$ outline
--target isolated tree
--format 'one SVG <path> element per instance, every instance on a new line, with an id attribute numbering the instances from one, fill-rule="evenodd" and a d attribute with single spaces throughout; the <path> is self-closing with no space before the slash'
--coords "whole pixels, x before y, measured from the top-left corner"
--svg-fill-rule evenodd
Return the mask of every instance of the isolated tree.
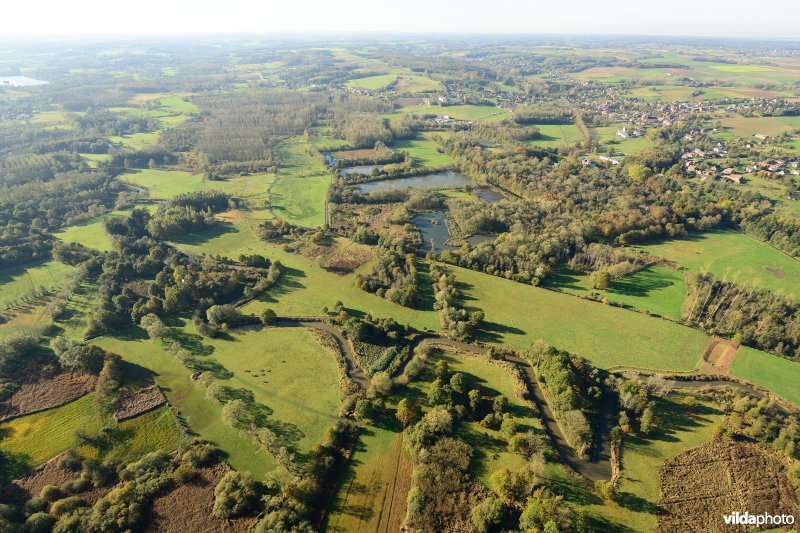
<path id="1" fill-rule="evenodd" d="M 266 326 L 270 326 L 275 324 L 277 317 L 275 311 L 270 308 L 266 308 L 260 316 L 261 323 Z"/>
<path id="2" fill-rule="evenodd" d="M 414 400 L 407 398 L 403 398 L 398 404 L 396 416 L 402 427 L 404 428 L 409 426 L 416 422 L 421 416 L 421 410 Z"/>

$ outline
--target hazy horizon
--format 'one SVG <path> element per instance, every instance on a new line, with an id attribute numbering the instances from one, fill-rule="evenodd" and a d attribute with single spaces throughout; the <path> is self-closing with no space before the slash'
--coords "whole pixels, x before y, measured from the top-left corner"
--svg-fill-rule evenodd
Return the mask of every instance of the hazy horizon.
<path id="1" fill-rule="evenodd" d="M 800 3 L 789 0 L 766 0 L 756 6 L 743 0 L 694 2 L 690 0 L 676 0 L 656 10 L 644 3 L 631 0 L 609 0 L 601 4 L 586 0 L 563 0 L 558 2 L 499 0 L 489 4 L 474 0 L 429 2 L 418 0 L 395 3 L 343 0 L 335 4 L 322 0 L 309 0 L 273 5 L 251 5 L 244 0 L 231 0 L 213 8 L 181 3 L 168 3 L 143 0 L 122 16 L 116 15 L 100 0 L 78 0 L 69 4 L 53 0 L 34 3 L 17 3 L 4 7 L 0 33 L 4 38 L 117 37 L 194 35 L 269 34 L 291 35 L 388 33 L 396 35 L 432 34 L 465 35 L 475 34 L 607 36 L 704 37 L 798 40 L 796 22 L 800 17 Z"/>

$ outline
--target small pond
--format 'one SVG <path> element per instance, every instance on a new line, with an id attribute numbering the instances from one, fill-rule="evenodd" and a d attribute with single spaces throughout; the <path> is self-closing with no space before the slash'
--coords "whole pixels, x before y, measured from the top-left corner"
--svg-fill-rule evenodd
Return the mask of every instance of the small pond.
<path id="1" fill-rule="evenodd" d="M 461 247 L 445 244 L 450 237 L 449 231 L 446 224 L 446 217 L 444 212 L 429 212 L 419 214 L 412 218 L 412 223 L 419 229 L 422 241 L 421 251 L 431 251 L 431 245 L 433 241 L 434 251 L 455 250 Z M 496 236 L 492 235 L 474 235 L 465 239 L 472 247 L 482 243 L 494 241 Z"/>
<path id="2" fill-rule="evenodd" d="M 485 188 L 481 188 L 476 191 L 478 197 L 482 200 L 488 203 L 493 203 L 501 201 L 505 199 L 503 195 L 497 191 L 493 189 Z"/>
<path id="3" fill-rule="evenodd" d="M 358 174 L 367 176 L 371 175 L 374 169 L 379 169 L 383 168 L 383 165 L 365 165 L 361 166 L 357 166 L 345 168 L 340 168 L 340 176 L 346 176 L 352 174 Z"/>

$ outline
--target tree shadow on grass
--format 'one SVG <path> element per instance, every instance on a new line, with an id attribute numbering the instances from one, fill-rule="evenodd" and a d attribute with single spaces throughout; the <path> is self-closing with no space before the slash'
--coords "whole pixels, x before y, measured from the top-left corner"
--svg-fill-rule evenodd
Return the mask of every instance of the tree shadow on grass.
<path id="1" fill-rule="evenodd" d="M 659 278 L 658 273 L 649 269 L 645 269 L 634 275 L 637 279 L 631 279 L 631 276 L 612 282 L 611 289 L 614 293 L 627 296 L 641 297 L 645 297 L 649 296 L 651 292 L 660 290 L 675 285 L 674 281 L 667 279 Z"/>
<path id="2" fill-rule="evenodd" d="M 238 233 L 241 231 L 232 224 L 224 223 L 219 223 L 210 229 L 204 231 L 181 236 L 174 239 L 173 242 L 180 244 L 195 246 L 200 246 L 207 243 L 213 239 L 218 238 L 224 235 L 234 233 Z"/>
<path id="3" fill-rule="evenodd" d="M 208 356 L 214 353 L 215 347 L 208 345 L 204 345 L 202 341 L 203 337 L 199 334 L 186 332 L 187 331 L 172 329 L 169 335 L 185 349 L 189 351 L 194 356 Z"/>
<path id="4" fill-rule="evenodd" d="M 120 368 L 123 379 L 123 383 L 128 384 L 151 384 L 157 374 L 149 369 L 123 359 L 120 363 Z"/>
<path id="5" fill-rule="evenodd" d="M 288 267 L 284 265 L 281 270 L 281 275 L 277 283 L 266 291 L 257 296 L 257 300 L 273 303 L 278 302 L 280 298 L 288 295 L 296 291 L 306 288 L 306 285 L 301 280 L 306 277 L 306 273 L 302 270 L 294 268 Z"/>

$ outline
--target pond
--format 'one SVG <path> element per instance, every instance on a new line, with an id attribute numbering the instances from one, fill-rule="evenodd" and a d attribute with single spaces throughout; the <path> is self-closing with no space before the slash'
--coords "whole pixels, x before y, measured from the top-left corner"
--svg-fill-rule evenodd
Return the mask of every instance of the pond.
<path id="1" fill-rule="evenodd" d="M 392 189 L 402 190 L 408 188 L 420 188 L 424 187 L 433 188 L 439 188 L 468 185 L 471 184 L 470 178 L 454 171 L 450 170 L 425 175 L 377 181 L 360 184 L 359 189 L 361 192 L 366 194 L 371 192 Z"/>
<path id="2" fill-rule="evenodd" d="M 383 168 L 383 165 L 365 165 L 361 166 L 357 166 L 345 168 L 340 168 L 340 176 L 346 176 L 352 174 L 371 175 L 374 169 L 379 169 Z"/>
<path id="3" fill-rule="evenodd" d="M 327 154 L 324 154 L 325 161 L 328 166 L 332 166 L 336 164 L 336 160 L 332 155 L 325 153 Z"/>
<path id="4" fill-rule="evenodd" d="M 476 191 L 478 197 L 482 200 L 488 203 L 492 203 L 501 201 L 506 198 L 500 193 L 493 189 L 485 188 L 481 188 Z"/>
<path id="5" fill-rule="evenodd" d="M 445 222 L 446 218 L 445 213 L 441 212 L 429 212 L 419 214 L 412 218 L 412 222 L 419 230 L 423 243 L 421 247 L 421 251 L 431 251 L 433 242 L 433 251 L 452 250 L 459 249 L 459 246 L 445 244 L 450 237 L 449 231 Z M 496 236 L 492 235 L 474 235 L 465 239 L 472 247 L 482 243 L 494 241 Z"/>

